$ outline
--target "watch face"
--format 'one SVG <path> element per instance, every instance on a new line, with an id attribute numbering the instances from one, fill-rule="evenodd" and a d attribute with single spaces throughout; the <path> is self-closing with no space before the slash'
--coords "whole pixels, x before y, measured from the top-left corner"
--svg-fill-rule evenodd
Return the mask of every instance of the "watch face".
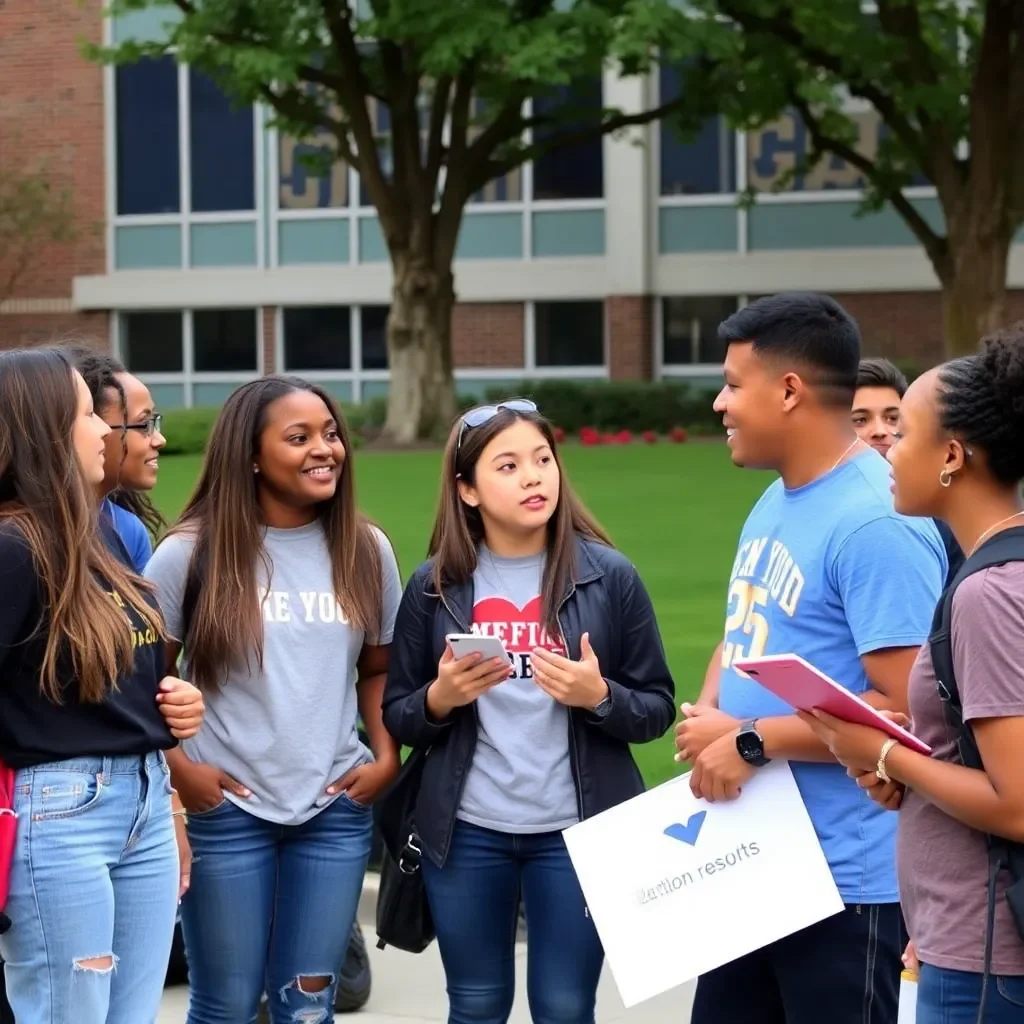
<path id="1" fill-rule="evenodd" d="M 763 758 L 763 743 L 755 732 L 742 732 L 737 738 L 737 745 L 741 756 L 745 760 L 749 762 L 757 761 Z"/>

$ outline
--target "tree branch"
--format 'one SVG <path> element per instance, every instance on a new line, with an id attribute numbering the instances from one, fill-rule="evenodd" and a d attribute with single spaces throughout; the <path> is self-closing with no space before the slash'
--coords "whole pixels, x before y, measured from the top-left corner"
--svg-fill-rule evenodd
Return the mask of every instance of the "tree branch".
<path id="1" fill-rule="evenodd" d="M 631 126 L 642 126 L 664 117 L 680 106 L 681 100 L 677 98 L 646 111 L 630 114 L 615 114 L 594 124 L 518 150 L 508 158 L 500 160 L 487 160 L 477 171 L 470 181 L 470 195 L 483 187 L 488 181 L 501 177 L 520 165 L 562 148 L 582 144 Z M 533 123 L 538 119 L 519 119 L 523 125 Z M 507 138 L 499 139 L 496 144 L 511 140 L 516 134 Z"/>
<path id="2" fill-rule="evenodd" d="M 794 88 L 790 90 L 790 101 L 798 111 L 811 137 L 813 147 L 816 154 L 833 153 L 859 169 L 875 186 L 879 192 L 897 211 L 920 242 L 940 277 L 939 265 L 945 261 L 948 254 L 948 244 L 946 238 L 937 234 L 901 190 L 895 189 L 879 175 L 877 166 L 850 144 L 825 134 L 820 121 L 813 112 L 808 102 Z"/>
<path id="3" fill-rule="evenodd" d="M 871 103 L 891 128 L 896 132 L 922 169 L 931 176 L 933 171 L 930 151 L 922 135 L 899 109 L 894 99 L 876 84 L 853 74 L 837 56 L 811 43 L 793 22 L 791 9 L 769 16 L 758 15 L 737 7 L 728 0 L 720 0 L 719 6 L 723 13 L 746 31 L 754 31 L 781 39 L 810 62 L 833 74 L 838 80 L 844 82 L 849 92 Z"/>
<path id="4" fill-rule="evenodd" d="M 470 188 L 472 165 L 469 158 L 468 133 L 473 92 L 476 74 L 474 61 L 463 66 L 456 79 L 451 111 L 449 153 L 445 186 L 437 216 L 437 226 L 434 245 L 437 264 L 448 266 L 453 257 L 465 204 L 475 190 Z"/>
<path id="5" fill-rule="evenodd" d="M 280 114 L 294 121 L 311 123 L 312 115 L 305 104 L 310 101 L 294 86 L 284 93 L 277 93 L 269 86 L 260 86 L 260 94 L 269 105 Z M 361 164 L 360 155 L 353 150 L 348 141 L 349 135 L 347 124 L 330 117 L 318 108 L 317 119 L 322 127 L 330 131 L 337 143 L 337 155 L 357 171 L 361 173 Z"/>
<path id="6" fill-rule="evenodd" d="M 446 122 L 453 81 L 452 76 L 442 76 L 434 84 L 428 128 L 427 150 L 425 164 L 425 172 L 432 194 L 436 194 L 438 181 L 444 152 L 444 127 Z"/>
<path id="7" fill-rule="evenodd" d="M 350 8 L 346 5 L 340 5 L 334 0 L 320 0 L 339 69 L 339 99 L 350 120 L 351 130 L 360 158 L 360 174 L 372 202 L 378 212 L 382 228 L 386 236 L 397 228 L 396 219 L 403 204 L 393 202 L 393 191 L 382 170 L 376 143 L 376 135 L 367 110 L 366 97 L 370 90 L 366 79 L 350 21 Z"/>

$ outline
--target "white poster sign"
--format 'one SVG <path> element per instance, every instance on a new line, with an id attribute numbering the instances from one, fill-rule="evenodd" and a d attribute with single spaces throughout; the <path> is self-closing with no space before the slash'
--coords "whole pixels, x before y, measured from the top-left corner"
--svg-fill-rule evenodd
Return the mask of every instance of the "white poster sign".
<path id="1" fill-rule="evenodd" d="M 736 801 L 710 804 L 693 796 L 685 775 L 567 829 L 563 836 L 625 1007 L 630 1007 L 841 911 L 844 907 L 787 762 L 775 762 L 759 770 Z"/>

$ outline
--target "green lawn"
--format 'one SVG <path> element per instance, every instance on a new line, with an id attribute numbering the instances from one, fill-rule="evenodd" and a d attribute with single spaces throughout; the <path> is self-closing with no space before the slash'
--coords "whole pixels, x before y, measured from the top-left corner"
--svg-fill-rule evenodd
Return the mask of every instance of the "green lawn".
<path id="1" fill-rule="evenodd" d="M 701 443 L 686 445 L 599 447 L 565 446 L 562 457 L 577 491 L 610 533 L 617 546 L 635 562 L 652 596 L 677 688 L 678 703 L 697 694 L 710 652 L 720 639 L 724 610 L 724 585 L 743 518 L 770 478 L 765 474 L 734 469 L 724 444 Z M 437 494 L 440 452 L 404 453 L 360 452 L 356 454 L 357 486 L 362 508 L 386 529 L 395 547 L 404 577 L 423 559 Z M 164 457 L 155 499 L 168 517 L 178 514 L 198 473 L 199 457 Z M 656 743 L 637 748 L 636 756 L 649 783 L 655 784 L 675 773 L 671 735 Z"/>

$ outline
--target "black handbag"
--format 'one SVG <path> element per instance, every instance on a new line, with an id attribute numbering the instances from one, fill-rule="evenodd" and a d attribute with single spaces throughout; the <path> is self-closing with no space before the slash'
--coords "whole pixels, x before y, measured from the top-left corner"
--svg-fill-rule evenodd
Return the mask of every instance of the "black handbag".
<path id="1" fill-rule="evenodd" d="M 414 813 L 425 763 L 429 749 L 413 751 L 403 765 L 398 777 L 389 792 L 376 805 L 377 826 L 382 840 L 381 876 L 376 911 L 377 948 L 382 949 L 389 945 L 413 953 L 420 953 L 430 945 L 436 935 L 423 880 L 421 866 L 423 856 L 415 826 Z"/>

